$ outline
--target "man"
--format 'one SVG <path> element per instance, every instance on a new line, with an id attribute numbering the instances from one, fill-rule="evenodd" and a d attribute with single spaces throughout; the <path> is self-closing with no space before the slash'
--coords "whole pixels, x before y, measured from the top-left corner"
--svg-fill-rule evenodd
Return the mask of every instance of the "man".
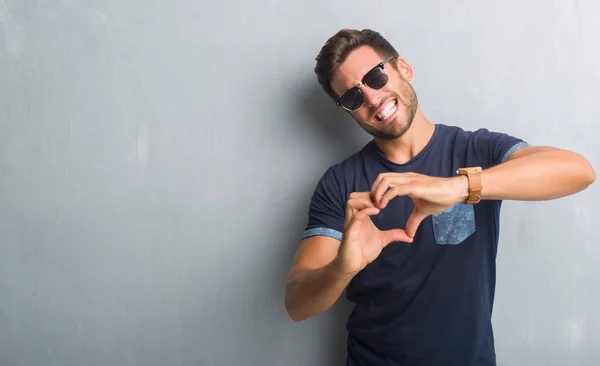
<path id="1" fill-rule="evenodd" d="M 582 191 L 595 180 L 595 172 L 586 159 L 575 153 L 551 147 L 532 146 L 518 138 L 484 129 L 466 131 L 458 127 L 430 123 L 420 108 L 410 82 L 414 75 L 411 67 L 381 35 L 371 30 L 342 30 L 327 41 L 317 58 L 316 73 L 322 88 L 374 138 L 354 155 L 328 169 L 321 178 L 312 197 L 305 234 L 294 260 L 286 287 L 285 306 L 291 318 L 298 321 L 320 314 L 330 308 L 346 289 L 347 298 L 355 305 L 348 321 L 348 365 L 460 365 L 496 365 L 491 317 L 494 294 L 501 200 L 550 200 Z"/>

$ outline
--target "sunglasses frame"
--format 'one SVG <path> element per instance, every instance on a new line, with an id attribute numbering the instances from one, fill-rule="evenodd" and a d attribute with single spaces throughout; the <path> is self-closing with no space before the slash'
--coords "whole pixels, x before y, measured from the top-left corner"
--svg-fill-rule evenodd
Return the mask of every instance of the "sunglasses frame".
<path id="1" fill-rule="evenodd" d="M 361 108 L 364 104 L 364 96 L 359 86 L 364 85 L 372 89 L 369 85 L 364 82 L 364 80 L 368 74 L 370 74 L 374 69 L 380 68 L 383 72 L 387 74 L 384 65 L 388 62 L 396 58 L 396 56 L 390 56 L 378 64 L 366 73 L 360 83 L 349 89 L 337 99 L 336 105 L 341 107 L 345 109 L 346 111 L 350 112 L 354 112 Z M 350 92 L 355 89 L 361 94 L 363 99 L 362 103 L 355 109 L 350 109 L 341 104 L 341 100 Z M 388 83 L 386 82 L 384 86 Z M 373 90 L 378 90 L 377 88 Z"/>

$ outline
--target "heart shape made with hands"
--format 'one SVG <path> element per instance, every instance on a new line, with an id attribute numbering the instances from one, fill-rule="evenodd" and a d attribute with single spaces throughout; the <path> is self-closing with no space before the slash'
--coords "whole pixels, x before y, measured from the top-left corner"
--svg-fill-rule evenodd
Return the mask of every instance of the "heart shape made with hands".
<path id="1" fill-rule="evenodd" d="M 409 238 L 414 238 L 418 228 L 425 218 L 431 215 L 439 213 L 451 206 L 464 201 L 468 196 L 468 180 L 465 176 L 445 177 L 436 177 L 415 173 L 381 173 L 372 185 L 369 196 L 374 207 L 380 210 L 385 208 L 394 197 L 407 196 L 413 200 L 414 208 L 405 225 L 405 231 Z"/>

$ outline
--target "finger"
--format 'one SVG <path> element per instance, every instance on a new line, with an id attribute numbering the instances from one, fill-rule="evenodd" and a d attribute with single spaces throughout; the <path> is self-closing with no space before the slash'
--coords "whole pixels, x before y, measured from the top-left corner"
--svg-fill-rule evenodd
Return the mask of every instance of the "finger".
<path id="1" fill-rule="evenodd" d="M 359 210 L 370 207 L 375 207 L 375 205 L 370 196 L 367 192 L 364 196 L 358 196 L 354 198 L 349 199 L 347 204 L 357 210 Z"/>
<path id="2" fill-rule="evenodd" d="M 413 243 L 413 238 L 408 235 L 405 230 L 399 229 L 392 229 L 394 230 L 381 231 L 381 239 L 385 248 L 389 243 L 394 242 L 402 242 Z"/>
<path id="3" fill-rule="evenodd" d="M 355 203 L 360 202 L 367 202 L 371 201 L 369 192 L 354 192 L 349 195 L 347 200 L 346 203 L 346 207 L 351 206 Z"/>
<path id="4" fill-rule="evenodd" d="M 354 192 L 350 193 L 349 197 L 347 198 L 350 199 L 365 197 L 369 197 L 370 196 L 370 192 L 366 191 L 361 191 L 363 192 Z"/>
<path id="5" fill-rule="evenodd" d="M 419 226 L 422 222 L 428 215 L 419 211 L 415 206 L 415 208 L 411 214 L 411 215 L 407 221 L 405 230 L 409 237 L 414 238 L 414 237 Z"/>
<path id="6" fill-rule="evenodd" d="M 373 184 L 370 192 L 372 201 L 378 205 L 381 198 L 385 192 L 387 192 L 390 187 L 392 178 L 388 175 L 384 174 L 380 174 L 376 180 Z"/>
<path id="7" fill-rule="evenodd" d="M 396 186 L 400 186 L 412 182 L 412 173 L 391 173 L 387 174 L 383 173 L 385 174 L 380 174 L 374 183 L 371 188 L 371 196 L 374 203 L 379 206 L 381 200 L 383 196 L 391 187 Z"/>
<path id="8" fill-rule="evenodd" d="M 378 208 L 374 207 L 370 207 L 359 211 L 354 215 L 354 219 L 357 220 L 363 220 L 370 216 L 377 215 L 380 211 Z"/>
<path id="9" fill-rule="evenodd" d="M 385 173 L 380 173 L 377 177 L 375 181 L 373 182 L 372 186 L 379 185 L 384 179 L 387 180 L 399 181 L 403 179 L 407 179 L 414 173 L 402 173 L 389 172 Z M 371 190 L 371 193 L 373 193 L 373 190 Z"/>
<path id="10" fill-rule="evenodd" d="M 353 223 L 357 221 L 361 221 L 368 218 L 370 216 L 376 215 L 379 214 L 380 210 L 378 208 L 374 207 L 369 207 L 361 210 L 357 212 L 351 217 L 347 217 L 345 221 L 344 230 L 347 230 L 351 225 Z"/>
<path id="11" fill-rule="evenodd" d="M 392 186 L 382 197 L 378 205 L 379 209 L 384 209 L 393 198 L 400 196 L 408 196 L 412 193 L 413 187 L 409 185 L 404 185 L 400 186 Z"/>
<path id="12" fill-rule="evenodd" d="M 346 205 L 345 214 L 347 219 L 349 219 L 354 215 L 356 211 L 359 211 L 366 208 L 375 207 L 374 203 L 372 201 L 368 192 L 362 192 L 358 193 L 352 193 Z"/>

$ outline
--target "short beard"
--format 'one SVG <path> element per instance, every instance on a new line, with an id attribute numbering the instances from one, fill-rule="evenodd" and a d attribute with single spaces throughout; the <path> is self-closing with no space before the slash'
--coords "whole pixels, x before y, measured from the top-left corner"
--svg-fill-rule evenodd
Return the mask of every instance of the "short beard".
<path id="1" fill-rule="evenodd" d="M 398 97 L 398 103 L 402 103 L 404 105 L 406 113 L 405 118 L 406 118 L 406 122 L 399 131 L 385 131 L 379 130 L 369 125 L 363 124 L 359 124 L 366 132 L 376 138 L 389 141 L 394 140 L 402 136 L 411 126 L 415 117 L 418 105 L 418 99 L 415 90 L 409 83 L 405 81 L 405 85 L 409 88 L 407 95 L 403 96 L 407 99 L 406 101 L 402 98 Z M 401 118 L 398 115 L 394 118 Z"/>

